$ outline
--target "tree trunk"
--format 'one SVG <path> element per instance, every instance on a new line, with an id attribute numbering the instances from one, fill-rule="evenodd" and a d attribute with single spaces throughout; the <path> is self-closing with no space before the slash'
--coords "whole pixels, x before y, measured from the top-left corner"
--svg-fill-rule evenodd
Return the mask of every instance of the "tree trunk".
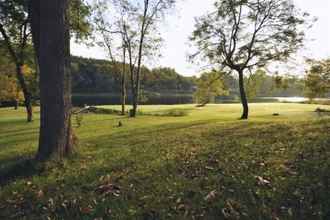
<path id="1" fill-rule="evenodd" d="M 32 101 L 31 102 L 32 96 L 27 87 L 22 70 L 22 66 L 21 64 L 17 64 L 16 67 L 16 75 L 19 82 L 21 88 L 23 92 L 24 98 L 24 105 L 26 109 L 27 115 L 27 122 L 32 122 L 33 118 Z"/>
<path id="2" fill-rule="evenodd" d="M 149 0 L 145 0 L 147 1 L 144 1 L 144 11 L 142 19 L 142 23 L 141 27 L 139 44 L 138 55 L 137 67 L 136 74 L 136 78 L 134 87 L 132 89 L 134 90 L 132 99 L 133 107 L 133 108 L 130 115 L 132 117 L 136 117 L 136 114 L 139 100 L 140 88 L 140 82 L 141 68 L 142 60 L 145 34 L 146 32 L 146 19 L 149 7 Z"/>
<path id="3" fill-rule="evenodd" d="M 135 71 L 131 70 L 131 88 L 132 108 L 129 112 L 129 117 L 136 117 L 137 105 L 137 96 L 135 87 L 134 72 Z"/>
<path id="4" fill-rule="evenodd" d="M 71 107 L 70 62 L 70 46 L 69 23 L 67 14 L 68 4 L 68 0 L 36 0 L 31 3 L 40 5 L 32 5 L 32 20 L 37 21 L 32 23 L 32 28 L 34 39 L 35 48 L 37 53 L 40 75 L 40 127 L 39 146 L 37 155 L 37 159 L 41 160 L 45 160 L 52 157 L 61 158 L 71 153 L 73 150 L 71 122 Z"/>
<path id="5" fill-rule="evenodd" d="M 14 101 L 14 110 L 18 110 L 18 100 L 16 98 Z"/>
<path id="6" fill-rule="evenodd" d="M 248 119 L 249 110 L 247 97 L 246 96 L 244 85 L 244 81 L 243 70 L 239 70 L 238 72 L 239 76 L 239 85 L 241 101 L 243 108 L 243 112 L 241 118 L 243 120 Z"/>
<path id="7" fill-rule="evenodd" d="M 126 48 L 123 48 L 123 61 L 122 68 L 121 85 L 121 100 L 122 110 L 121 114 L 124 115 L 125 115 L 126 96 L 126 76 L 125 78 L 126 74 Z"/>
<path id="8" fill-rule="evenodd" d="M 134 117 L 132 118 L 136 117 L 137 107 L 136 96 L 135 92 L 132 92 L 132 109 L 130 109 L 129 113 L 129 117 Z"/>
<path id="9" fill-rule="evenodd" d="M 140 71 L 138 66 L 137 74 L 134 87 L 133 90 L 134 91 L 132 95 L 133 96 L 132 99 L 132 103 L 133 107 L 131 117 L 136 117 L 137 110 L 138 106 L 140 91 Z"/>

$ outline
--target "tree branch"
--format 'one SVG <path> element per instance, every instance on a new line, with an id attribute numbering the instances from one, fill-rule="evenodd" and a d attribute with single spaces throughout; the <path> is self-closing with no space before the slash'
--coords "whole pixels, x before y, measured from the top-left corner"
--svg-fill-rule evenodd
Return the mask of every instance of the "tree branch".
<path id="1" fill-rule="evenodd" d="M 16 64 L 18 63 L 18 59 L 14 49 L 11 43 L 9 36 L 8 36 L 6 31 L 2 23 L 0 23 L 0 32 L 2 35 L 4 39 L 4 41 L 6 45 L 9 52 L 13 59 Z"/>

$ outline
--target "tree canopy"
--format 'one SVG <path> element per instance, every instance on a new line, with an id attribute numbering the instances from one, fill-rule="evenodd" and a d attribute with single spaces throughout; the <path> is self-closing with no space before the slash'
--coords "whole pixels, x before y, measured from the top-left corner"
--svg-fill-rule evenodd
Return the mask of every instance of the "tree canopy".
<path id="1" fill-rule="evenodd" d="M 223 78 L 223 73 L 220 73 L 216 71 L 211 71 L 213 72 L 209 72 L 203 73 L 197 81 L 197 88 L 194 94 L 194 97 L 196 101 L 200 106 L 204 106 L 210 102 L 214 102 L 216 97 L 219 96 L 224 95 L 228 95 L 228 91 L 226 90 Z"/>
<path id="2" fill-rule="evenodd" d="M 302 46 L 304 38 L 304 28 L 309 14 L 300 12 L 291 1 L 287 0 L 217 0 L 214 5 L 214 10 L 196 20 L 195 30 L 191 38 L 198 48 L 198 52 L 190 56 L 193 58 L 200 56 L 206 60 L 211 64 L 221 69 L 225 69 L 238 72 L 240 81 L 240 92 L 243 109 L 242 119 L 248 118 L 248 104 L 245 92 L 243 75 L 245 70 L 266 66 L 271 61 L 285 61 Z"/>
<path id="3" fill-rule="evenodd" d="M 326 93 L 330 91 L 330 59 L 326 59 L 322 60 L 311 60 L 307 61 L 312 65 L 307 73 L 305 80 L 306 93 L 305 94 L 311 99 L 324 96 Z"/>

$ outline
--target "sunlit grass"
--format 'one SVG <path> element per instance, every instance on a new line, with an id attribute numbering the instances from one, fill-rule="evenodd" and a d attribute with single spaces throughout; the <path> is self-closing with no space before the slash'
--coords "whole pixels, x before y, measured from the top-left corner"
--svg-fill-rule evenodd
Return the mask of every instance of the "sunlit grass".
<path id="1" fill-rule="evenodd" d="M 330 118 L 328 114 L 317 114 L 315 108 L 330 109 L 330 106 L 276 103 L 250 105 L 250 119 L 246 121 L 238 120 L 241 110 L 240 104 L 207 105 L 203 108 L 198 108 L 193 105 L 168 105 L 140 106 L 139 110 L 146 113 L 164 112 L 174 109 L 186 110 L 188 114 L 181 117 L 174 117 L 141 115 L 134 119 L 112 114 L 85 114 L 79 128 L 72 122 L 79 140 L 76 155 L 62 162 L 53 162 L 42 168 L 28 160 L 34 156 L 37 149 L 38 131 L 39 123 L 37 113 L 33 123 L 27 124 L 23 107 L 17 111 L 7 108 L 0 110 L 0 219 L 48 219 L 95 219 L 99 218 L 110 219 L 224 219 L 227 212 L 227 219 L 274 219 L 326 219 L 330 205 L 329 169 L 330 165 Z M 105 194 L 96 190 L 103 185 L 119 187 Z M 120 106 L 101 106 L 105 108 L 120 110 Z M 119 120 L 123 126 L 118 126 Z"/>

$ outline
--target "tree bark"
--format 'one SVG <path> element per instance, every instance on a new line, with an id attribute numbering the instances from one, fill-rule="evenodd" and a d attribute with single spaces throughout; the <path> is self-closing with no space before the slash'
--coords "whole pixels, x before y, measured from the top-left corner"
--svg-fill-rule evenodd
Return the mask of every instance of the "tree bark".
<path id="1" fill-rule="evenodd" d="M 37 60 L 36 65 L 39 65 L 39 59 L 40 31 L 40 21 L 41 17 L 40 12 L 41 11 L 40 4 L 41 0 L 29 0 L 28 3 L 29 23 L 30 21 L 31 30 L 33 45 Z M 38 66 L 38 70 L 40 71 L 40 66 Z"/>
<path id="2" fill-rule="evenodd" d="M 248 102 L 245 91 L 244 84 L 244 79 L 243 70 L 238 70 L 239 80 L 239 85 L 241 101 L 243 108 L 243 110 L 241 118 L 243 120 L 248 119 L 249 111 Z"/>
<path id="3" fill-rule="evenodd" d="M 138 102 L 138 93 L 136 92 L 134 92 L 134 94 L 132 98 L 133 106 L 132 112 L 130 116 L 132 117 L 136 117 L 137 108 Z"/>
<path id="4" fill-rule="evenodd" d="M 135 69 L 133 68 L 131 68 L 131 93 L 132 105 L 132 109 L 130 109 L 129 113 L 129 117 L 136 117 L 137 107 L 137 102 L 138 96 L 137 91 L 135 87 L 136 87 L 136 80 L 134 76 L 135 73 Z"/>
<path id="5" fill-rule="evenodd" d="M 69 23 L 67 14 L 68 4 L 68 0 L 34 0 L 31 5 L 32 17 L 31 15 L 32 22 L 33 40 L 38 59 L 40 75 L 40 127 L 39 146 L 37 155 L 37 159 L 41 160 L 45 160 L 52 157 L 61 158 L 70 154 L 73 150 L 71 122 L 71 107 L 70 62 L 70 44 Z"/>
<path id="6" fill-rule="evenodd" d="M 122 110 L 121 114 L 124 115 L 125 115 L 126 96 L 126 49 L 124 46 L 123 51 L 123 61 L 122 68 L 121 85 L 121 100 Z"/>
<path id="7" fill-rule="evenodd" d="M 24 105 L 26 109 L 27 115 L 27 122 L 32 122 L 33 118 L 32 100 L 32 96 L 27 87 L 22 70 L 22 66 L 21 64 L 17 64 L 16 67 L 16 76 L 18 80 L 24 96 Z"/>
<path id="8" fill-rule="evenodd" d="M 18 104 L 19 104 L 17 99 L 15 99 L 14 102 L 14 110 L 18 110 Z"/>

